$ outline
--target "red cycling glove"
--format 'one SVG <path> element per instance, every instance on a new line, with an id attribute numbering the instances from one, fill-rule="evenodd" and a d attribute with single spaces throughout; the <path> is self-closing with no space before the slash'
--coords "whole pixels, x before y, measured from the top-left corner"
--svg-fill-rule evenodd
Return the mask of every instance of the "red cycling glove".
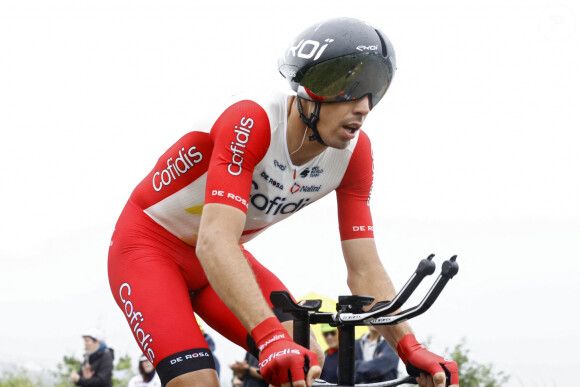
<path id="1" fill-rule="evenodd" d="M 259 324 L 250 332 L 260 351 L 259 364 L 260 373 L 268 383 L 278 386 L 284 383 L 293 381 L 304 380 L 309 368 L 314 365 L 319 365 L 317 357 L 313 352 L 293 342 L 286 330 L 274 316 L 265 320 Z"/>
<path id="2" fill-rule="evenodd" d="M 458 368 L 456 362 L 444 358 L 430 352 L 418 343 L 413 334 L 406 334 L 399 342 L 397 346 L 397 351 L 399 356 L 404 363 L 409 374 L 416 377 L 420 376 L 421 371 L 428 373 L 432 376 L 439 372 L 445 372 L 448 384 L 455 385 L 459 385 Z"/>

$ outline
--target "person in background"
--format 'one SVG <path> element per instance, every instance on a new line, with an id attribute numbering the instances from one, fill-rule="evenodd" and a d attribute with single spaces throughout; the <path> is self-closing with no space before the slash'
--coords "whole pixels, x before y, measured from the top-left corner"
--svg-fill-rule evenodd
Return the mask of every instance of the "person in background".
<path id="1" fill-rule="evenodd" d="M 238 361 L 229 366 L 234 372 L 234 378 L 232 383 L 240 387 L 268 387 L 269 385 L 259 373 L 259 368 L 258 359 L 249 353 L 247 351 L 243 361 Z"/>
<path id="2" fill-rule="evenodd" d="M 113 349 L 107 347 L 104 337 L 101 332 L 95 329 L 89 329 L 82 335 L 85 345 L 85 350 L 84 359 L 81 365 L 80 372 L 72 371 L 70 375 L 71 379 L 75 385 L 80 386 L 103 387 L 112 387 L 112 378 L 114 354 Z"/>
<path id="3" fill-rule="evenodd" d="M 234 377 L 232 379 L 232 387 L 242 387 L 243 382 L 242 379 L 239 378 L 237 374 L 234 374 Z"/>
<path id="4" fill-rule="evenodd" d="M 329 383 L 338 383 L 338 329 L 327 324 L 321 324 L 321 331 L 328 346 L 328 348 L 325 352 L 325 359 L 320 378 Z"/>
<path id="5" fill-rule="evenodd" d="M 355 341 L 355 355 L 356 383 L 372 383 L 396 379 L 398 374 L 397 370 L 399 359 L 397 355 L 377 330 L 374 326 L 369 326 L 369 332 L 364 334 L 363 336 Z"/>
<path id="6" fill-rule="evenodd" d="M 127 387 L 161 387 L 161 382 L 158 375 L 156 373 L 153 364 L 142 354 L 139 359 L 139 374 L 130 379 Z"/>

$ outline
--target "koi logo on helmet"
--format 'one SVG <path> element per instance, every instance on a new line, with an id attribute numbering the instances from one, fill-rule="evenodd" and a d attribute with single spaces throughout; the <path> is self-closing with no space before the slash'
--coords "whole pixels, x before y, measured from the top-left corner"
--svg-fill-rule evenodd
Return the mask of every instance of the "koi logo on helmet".
<path id="1" fill-rule="evenodd" d="M 244 150 L 250 137 L 251 131 L 255 121 L 251 118 L 242 117 L 239 126 L 234 126 L 234 133 L 236 133 L 236 140 L 231 142 L 230 149 L 232 152 L 232 156 L 231 163 L 228 164 L 228 172 L 232 175 L 236 176 L 241 174 L 243 161 Z"/>
<path id="2" fill-rule="evenodd" d="M 335 40 L 330 38 L 329 38 L 324 41 L 326 43 L 321 46 L 320 42 L 312 40 L 305 40 L 303 39 L 295 45 L 292 45 L 289 49 L 288 54 L 292 54 L 293 56 L 305 59 L 309 59 L 313 57 L 314 61 L 318 60 L 329 44 Z"/>

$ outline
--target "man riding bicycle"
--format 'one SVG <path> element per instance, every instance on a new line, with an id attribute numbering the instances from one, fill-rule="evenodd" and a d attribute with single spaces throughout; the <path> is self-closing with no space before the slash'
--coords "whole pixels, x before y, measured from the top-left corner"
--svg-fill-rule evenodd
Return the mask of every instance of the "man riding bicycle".
<path id="1" fill-rule="evenodd" d="M 279 71 L 289 82 L 296 95 L 262 94 L 238 98 L 207 126 L 182 136 L 159 160 L 151 172 L 133 191 L 117 223 L 109 251 L 109 279 L 112 292 L 145 356 L 154 364 L 163 384 L 169 386 L 219 386 L 213 358 L 195 320 L 194 312 L 223 336 L 259 357 L 261 375 L 275 386 L 310 386 L 321 371 L 322 353 L 316 343 L 308 350 L 291 341 L 291 317 L 273 307 L 269 296 L 272 291 L 287 290 L 280 280 L 253 257 L 242 245 L 272 225 L 331 192 L 336 191 L 342 249 L 348 272 L 348 285 L 352 293 L 373 296 L 378 301 L 391 299 L 396 292 L 376 252 L 370 208 L 373 169 L 370 139 L 361 129 L 366 117 L 386 93 L 396 69 L 395 53 L 389 39 L 379 30 L 357 19 L 341 18 L 324 21 L 307 29 L 291 44 L 279 62 Z M 430 352 L 418 344 L 408 324 L 403 323 L 392 327 L 379 327 L 380 332 L 399 355 L 410 371 L 417 375 L 421 386 L 444 385 L 446 373 L 452 385 L 458 385 L 457 365 Z"/>

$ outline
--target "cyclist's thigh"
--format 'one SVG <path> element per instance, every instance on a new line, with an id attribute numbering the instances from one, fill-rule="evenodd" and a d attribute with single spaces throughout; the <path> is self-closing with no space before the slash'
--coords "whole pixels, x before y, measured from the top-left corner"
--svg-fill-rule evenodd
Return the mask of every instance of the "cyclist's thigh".
<path id="1" fill-rule="evenodd" d="M 164 240 L 159 234 L 148 236 L 137 230 L 139 222 L 144 221 L 137 216 L 131 218 L 130 226 L 122 222 L 118 223 L 109 253 L 109 279 L 112 292 L 118 305 L 124 314 L 135 339 L 142 351 L 153 363 L 163 383 L 183 374 L 202 369 L 215 368 L 213 357 L 196 322 L 190 302 L 189 290 L 180 268 L 175 262 L 173 256 L 188 253 L 178 243 L 173 247 L 171 239 Z"/>
<path id="2" fill-rule="evenodd" d="M 215 292 L 212 286 L 208 285 L 203 288 L 195 292 L 192 298 L 192 305 L 196 313 L 209 325 L 225 337 L 250 352 L 255 353 L 255 345 L 248 333 L 236 316 L 232 313 Z M 285 285 L 276 276 L 257 261 L 247 250 L 243 249 L 244 254 L 254 272 L 257 282 L 261 289 L 265 299 L 271 307 L 270 295 L 271 291 L 282 290 L 288 291 Z M 280 321 L 287 321 L 292 319 L 291 315 L 274 310 L 277 316 Z"/>

